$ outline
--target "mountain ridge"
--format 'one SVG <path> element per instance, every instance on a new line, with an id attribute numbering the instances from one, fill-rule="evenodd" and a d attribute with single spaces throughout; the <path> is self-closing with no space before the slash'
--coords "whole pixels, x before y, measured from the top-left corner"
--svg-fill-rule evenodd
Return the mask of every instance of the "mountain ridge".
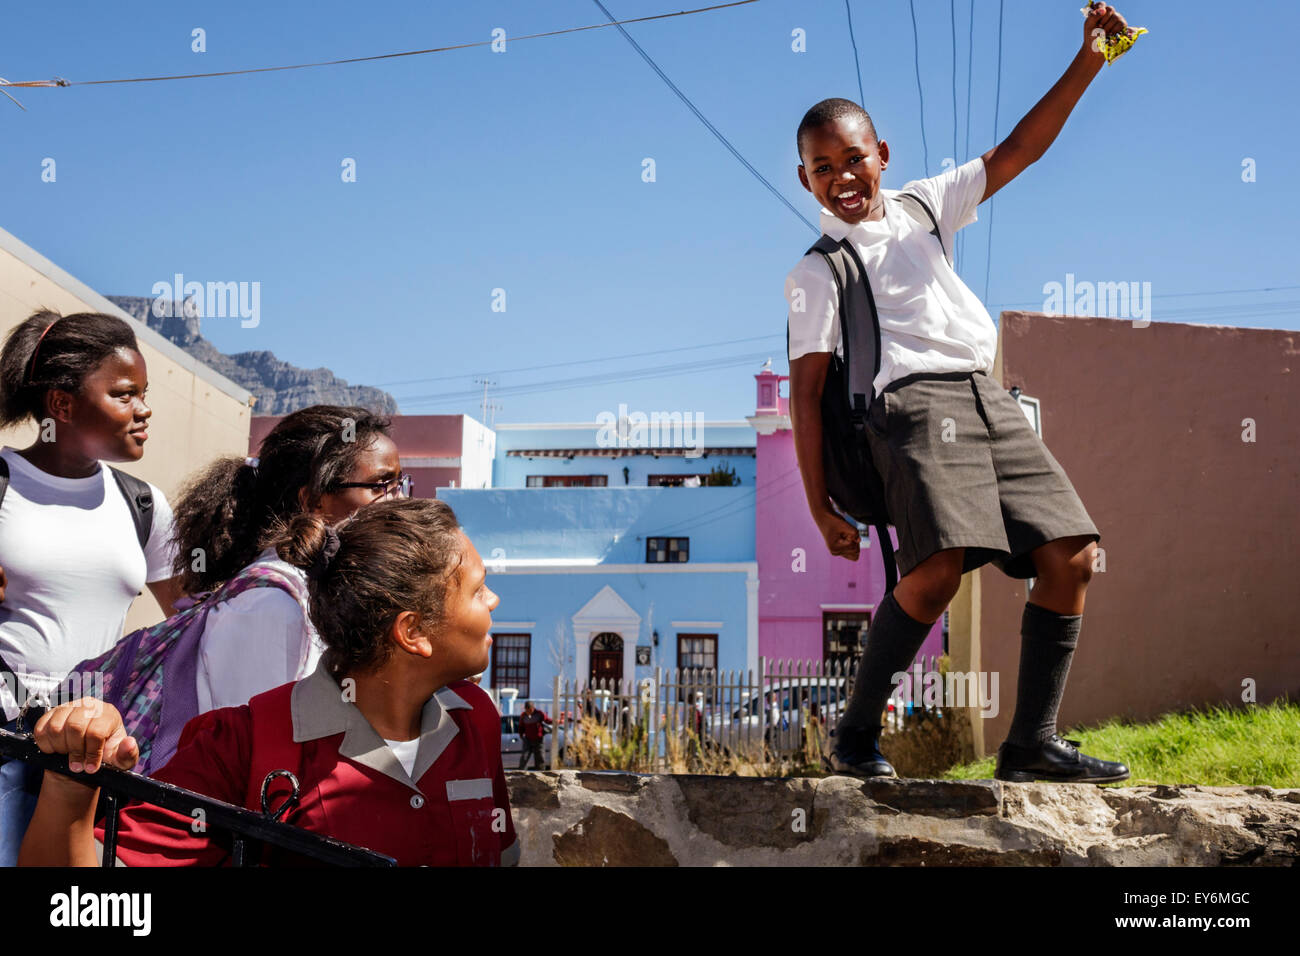
<path id="1" fill-rule="evenodd" d="M 192 300 L 173 304 L 169 314 L 155 315 L 155 297 L 109 295 L 107 299 L 203 363 L 251 392 L 256 399 L 253 409 L 254 416 L 283 415 L 314 404 L 361 406 L 383 415 L 400 414 L 396 400 L 384 390 L 364 385 L 351 385 L 327 368 L 304 369 L 282 360 L 266 349 L 230 354 L 221 352 L 201 334 L 201 317 L 196 315 Z"/>

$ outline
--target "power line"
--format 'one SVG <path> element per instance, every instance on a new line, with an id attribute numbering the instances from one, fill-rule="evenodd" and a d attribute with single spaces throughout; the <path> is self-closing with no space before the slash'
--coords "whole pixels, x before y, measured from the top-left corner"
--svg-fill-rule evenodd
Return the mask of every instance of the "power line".
<path id="1" fill-rule="evenodd" d="M 929 178 L 928 149 L 926 138 L 924 116 L 924 106 L 923 95 L 919 65 L 919 40 L 914 5 L 914 0 L 909 0 L 914 38 L 914 63 L 920 108 L 919 112 L 925 169 L 925 175 Z"/>
<path id="2" fill-rule="evenodd" d="M 702 359 L 692 363 L 663 365 L 622 371 L 613 371 L 576 379 L 565 379 L 521 384 L 501 390 L 515 395 L 595 386 L 618 381 L 636 381 L 749 364 L 764 357 L 767 353 L 749 353 L 745 355 Z M 1264 317 L 1300 312 L 1300 300 L 1229 305 L 1219 304 L 1162 311 L 1160 318 L 1194 319 L 1222 316 L 1226 313 L 1237 316 Z M 491 371 L 483 374 L 495 375 L 644 357 L 710 347 L 738 344 L 778 337 L 770 335 L 689 346 L 512 369 Z M 1240 289 L 1206 290 L 1152 294 L 1151 299 L 1189 298 L 1298 290 L 1300 285 L 1280 285 Z M 467 389 L 406 397 L 397 396 L 399 402 L 410 405 L 443 404 L 479 398 L 477 390 Z M 988 304 L 990 312 L 1019 307 L 1042 308 L 1042 299 Z M 469 377 L 469 375 L 410 380 L 404 383 L 380 383 L 380 388 L 385 385 L 448 381 Z"/>
<path id="3" fill-rule="evenodd" d="M 1004 0 L 999 0 L 998 44 L 997 71 L 997 78 L 995 103 L 994 145 L 997 146 L 999 108 L 1000 104 L 1000 90 L 1002 74 L 1003 14 Z M 989 228 L 986 252 L 986 272 L 983 298 L 987 303 L 993 239 L 994 196 L 989 198 Z"/>
<path id="4" fill-rule="evenodd" d="M 82 85 L 99 85 L 204 78 L 292 70 L 431 54 L 491 45 L 497 40 L 486 40 L 427 49 L 290 65 L 203 73 L 98 80 L 71 81 L 61 78 L 52 80 L 11 82 L 0 80 L 0 86 L 23 87 L 64 87 Z M 603 28 L 624 23 L 637 23 L 707 12 L 758 2 L 758 0 L 735 0 L 731 2 L 707 7 L 630 19 L 507 38 L 510 42 L 549 37 Z"/>
<path id="5" fill-rule="evenodd" d="M 1159 320 L 1182 320 L 1225 319 L 1261 318 L 1285 315 L 1300 314 L 1300 301 L 1293 301 L 1287 302 L 1236 307 L 1229 310 L 1222 307 L 1204 307 L 1184 309 L 1162 310 L 1153 317 Z M 1077 317 L 1118 318 L 1130 318 L 1134 316 L 1089 315 Z M 1072 314 L 1067 311 L 1065 315 Z"/>
<path id="6" fill-rule="evenodd" d="M 952 55 L 951 85 L 952 89 L 953 124 L 953 161 L 955 166 L 960 164 L 958 148 L 959 117 L 957 107 L 957 56 L 955 10 L 955 0 L 950 0 L 951 47 Z M 958 250 L 955 243 L 953 265 L 956 270 Z"/>
<path id="7" fill-rule="evenodd" d="M 685 518 L 660 531 L 655 534 L 668 534 L 680 530 L 692 530 L 715 523 L 751 509 L 756 510 L 760 501 L 764 501 L 802 481 L 797 465 L 771 479 L 760 494 L 757 485 L 748 494 L 741 496 L 739 501 L 730 501 Z M 791 475 L 797 475 L 795 481 L 788 480 Z M 710 515 L 714 516 L 708 520 L 700 520 Z"/>
<path id="8" fill-rule="evenodd" d="M 498 388 L 496 394 L 501 395 L 556 391 L 600 385 L 616 382 L 620 383 L 660 377 L 669 377 L 686 373 L 720 368 L 750 365 L 768 356 L 767 351 L 719 359 L 715 358 L 691 363 L 681 363 L 608 373 L 577 378 L 528 383 Z M 408 404 L 437 404 L 467 400 L 478 396 L 477 390 L 459 390 L 447 392 L 412 396 L 394 396 L 398 401 Z"/>
<path id="9" fill-rule="evenodd" d="M 798 211 L 757 169 L 752 166 L 726 138 L 702 113 L 684 93 L 679 89 L 612 15 L 599 0 L 592 0 L 596 5 L 620 31 L 624 37 L 664 82 L 714 135 L 755 177 L 763 185 L 781 202 L 816 234 L 820 235 L 820 229 Z"/>
<path id="10" fill-rule="evenodd" d="M 974 0 L 970 0 L 970 7 L 968 19 L 968 64 L 966 110 L 965 123 L 965 146 L 962 156 L 966 159 L 970 158 L 971 103 L 974 23 L 973 19 L 974 5 Z M 957 261 L 964 261 L 964 251 L 966 243 L 966 236 L 964 230 L 957 235 Z"/>
<path id="11" fill-rule="evenodd" d="M 952 51 L 952 66 L 951 75 L 953 118 L 953 157 L 954 163 L 958 163 L 958 138 L 959 122 L 957 106 L 957 57 L 955 11 L 955 0 L 950 0 L 951 47 Z"/>
<path id="12" fill-rule="evenodd" d="M 496 375 L 545 370 L 556 368 L 665 354 L 747 343 L 782 337 L 778 332 L 773 334 L 680 347 L 576 360 L 520 368 L 493 370 L 483 374 Z M 375 387 L 385 387 L 409 384 L 417 384 L 468 378 L 468 374 L 441 376 L 398 381 L 377 383 Z"/>
<path id="13" fill-rule="evenodd" d="M 698 371 L 747 365 L 761 358 L 766 352 L 731 359 L 711 360 L 685 365 L 669 365 L 589 377 L 584 379 L 534 383 L 509 387 L 500 391 L 516 394 L 559 391 L 584 387 L 593 387 L 611 382 L 625 382 L 674 376 Z M 1235 316 L 1260 318 L 1286 314 L 1300 314 L 1300 300 L 1289 300 L 1278 303 L 1262 303 L 1246 306 L 1227 307 L 1220 305 L 1183 310 L 1163 311 L 1157 318 L 1161 320 L 1208 318 L 1222 318 L 1227 310 Z M 479 393 L 472 390 L 396 398 L 405 406 L 433 405 L 469 402 L 479 397 Z M 1171 293 L 1166 296 L 1221 294 L 1222 293 Z M 1038 301 L 1022 303 L 1007 303 L 1001 305 L 1038 305 Z M 995 311 L 1003 306 L 995 305 L 990 310 Z"/>
<path id="14" fill-rule="evenodd" d="M 853 29 L 852 17 L 849 0 L 845 0 L 845 4 L 850 38 L 854 54 L 854 58 L 860 96 L 859 105 L 865 107 L 865 98 L 862 81 L 859 56 Z"/>
<path id="15" fill-rule="evenodd" d="M 1238 294 L 1250 294 L 1279 291 L 1290 291 L 1300 289 L 1300 285 L 1284 285 L 1278 286 L 1261 287 L 1242 289 L 1207 290 L 1190 292 L 1180 292 L 1153 294 L 1150 298 L 1199 297 L 1204 296 Z M 993 307 L 1001 308 L 1020 305 L 1021 306 L 1041 303 L 1041 299 L 1013 302 L 995 303 Z M 1265 305 L 1265 302 L 1257 305 Z"/>
<path id="16" fill-rule="evenodd" d="M 658 533 L 667 534 L 682 530 L 692 531 L 729 518 L 752 508 L 756 513 L 759 504 L 766 502 L 789 489 L 802 484 L 802 477 L 797 465 L 771 479 L 759 495 L 756 485 L 751 504 L 749 495 L 743 496 L 739 502 L 731 502 L 703 512 L 692 518 L 687 518 L 675 525 Z M 704 522 L 696 519 L 710 514 L 715 515 Z M 851 525 L 855 519 L 848 518 Z M 788 480 L 793 475 L 793 480 Z"/>
<path id="17" fill-rule="evenodd" d="M 1157 321 L 1179 321 L 1194 322 L 1198 320 L 1230 318 L 1239 321 L 1247 318 L 1258 319 L 1286 315 L 1300 315 L 1300 300 L 1281 303 L 1239 307 L 1229 310 L 1222 307 L 1206 307 L 1186 309 L 1163 310 L 1147 317 Z M 1062 312 L 1046 313 L 1057 317 L 1128 319 L 1137 317 L 1132 315 L 1119 315 L 1095 314 L 1095 309 L 1084 315 L 1078 315 L 1070 311 L 1068 302 Z M 1024 311 L 1041 312 L 1040 308 L 1029 310 L 1013 310 L 996 309 L 992 311 Z"/>

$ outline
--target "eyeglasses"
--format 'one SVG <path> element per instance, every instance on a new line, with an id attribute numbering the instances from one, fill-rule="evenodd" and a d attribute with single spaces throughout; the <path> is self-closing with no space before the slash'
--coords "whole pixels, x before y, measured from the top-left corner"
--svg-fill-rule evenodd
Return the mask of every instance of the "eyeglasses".
<path id="1" fill-rule="evenodd" d="M 392 497 L 403 498 L 409 498 L 413 495 L 414 480 L 406 473 L 401 473 L 397 478 L 376 482 L 341 482 L 334 484 L 335 488 L 368 488 L 378 497 L 388 498 Z"/>

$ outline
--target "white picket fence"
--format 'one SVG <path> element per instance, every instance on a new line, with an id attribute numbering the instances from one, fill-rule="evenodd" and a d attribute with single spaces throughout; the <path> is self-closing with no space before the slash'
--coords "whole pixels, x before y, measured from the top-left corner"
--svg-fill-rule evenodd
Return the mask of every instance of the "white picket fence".
<path id="1" fill-rule="evenodd" d="M 581 738 L 583 717 L 594 723 L 614 746 L 639 745 L 644 765 L 665 770 L 670 740 L 710 749 L 760 764 L 789 757 L 809 745 L 805 727 L 813 734 L 814 748 L 828 739 L 851 695 L 856 667 L 837 662 L 760 659 L 758 670 L 655 669 L 653 676 L 625 686 L 622 680 L 583 682 L 555 677 L 551 713 L 555 730 L 551 736 L 551 767 L 575 766 L 573 744 Z M 884 719 L 887 733 L 901 731 L 908 715 L 924 710 L 919 687 L 905 691 L 909 699 L 894 698 Z M 920 658 L 921 674 L 937 670 L 937 657 Z"/>

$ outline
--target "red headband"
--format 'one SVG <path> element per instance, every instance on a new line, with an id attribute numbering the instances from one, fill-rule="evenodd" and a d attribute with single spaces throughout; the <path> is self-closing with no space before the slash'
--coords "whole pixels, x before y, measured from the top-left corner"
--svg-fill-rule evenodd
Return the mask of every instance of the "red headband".
<path id="1" fill-rule="evenodd" d="M 40 345 L 48 331 L 63 317 L 60 316 L 50 323 L 42 333 L 38 340 L 34 349 L 28 376 L 28 385 L 34 384 L 34 371 L 37 357 Z"/>

